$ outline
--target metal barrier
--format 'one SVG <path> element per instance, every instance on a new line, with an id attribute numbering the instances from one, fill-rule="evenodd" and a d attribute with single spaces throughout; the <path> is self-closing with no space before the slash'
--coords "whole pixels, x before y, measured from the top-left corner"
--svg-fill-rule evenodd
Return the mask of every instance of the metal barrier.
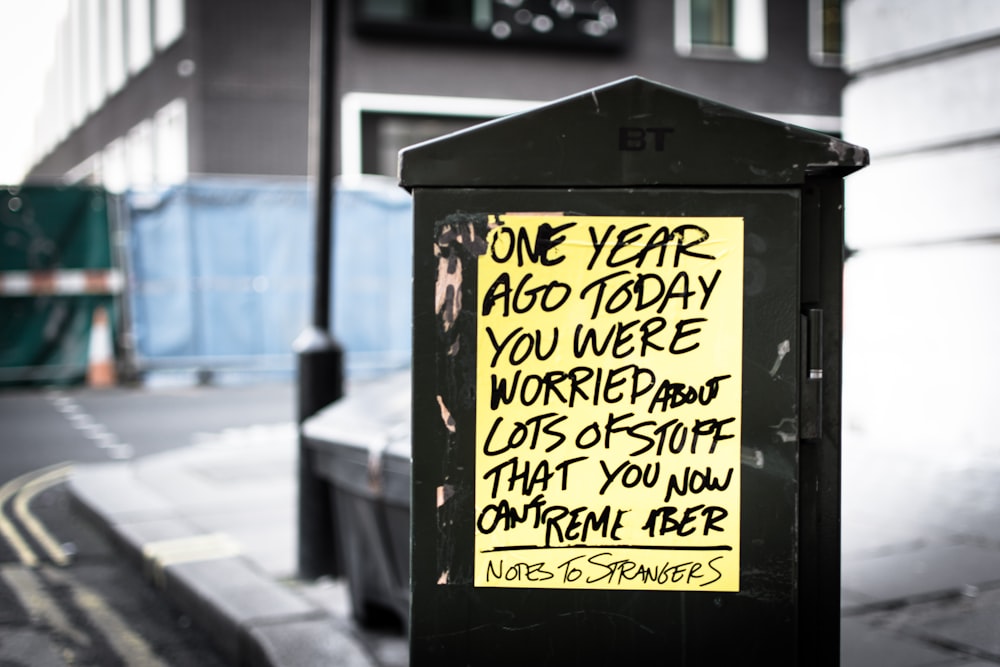
<path id="1" fill-rule="evenodd" d="M 98 187 L 30 185 L 0 189 L 0 384 L 72 383 L 80 381 L 87 375 L 89 342 L 95 312 L 102 309 L 110 314 L 112 322 L 120 320 L 117 298 L 123 287 L 122 274 L 114 267 L 110 233 L 113 226 L 114 198 Z"/>
<path id="2" fill-rule="evenodd" d="M 200 372 L 239 371 L 291 373 L 295 365 L 290 344 L 307 325 L 312 276 L 309 194 L 305 183 L 218 179 L 192 182 L 159 193 L 135 192 L 127 194 L 129 298 L 136 367 L 140 373 L 183 370 Z M 334 333 L 347 351 L 348 372 L 365 374 L 408 365 L 410 349 L 410 200 L 390 183 L 375 178 L 337 187 L 333 298 L 337 303 Z"/>

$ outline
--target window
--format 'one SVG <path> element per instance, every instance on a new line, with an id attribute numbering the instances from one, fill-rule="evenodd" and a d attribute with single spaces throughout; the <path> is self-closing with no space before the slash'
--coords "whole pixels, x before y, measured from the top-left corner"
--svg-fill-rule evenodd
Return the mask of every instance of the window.
<path id="1" fill-rule="evenodd" d="M 362 116 L 362 173 L 395 176 L 397 172 L 398 153 L 403 148 L 469 127 L 477 123 L 482 122 L 481 118 L 405 114 L 365 113 Z"/>
<path id="2" fill-rule="evenodd" d="M 101 11 L 99 0 L 85 0 L 83 4 L 84 18 L 82 25 L 82 34 L 86 67 L 86 109 L 91 112 L 97 110 L 104 98 L 104 74 L 103 70 L 104 46 Z"/>
<path id="3" fill-rule="evenodd" d="M 68 17 L 64 17 L 58 28 L 58 38 L 55 45 L 54 70 L 54 85 L 57 95 L 51 104 L 46 105 L 52 112 L 53 131 L 49 149 L 53 147 L 68 135 L 73 123 L 73 103 L 74 97 L 72 64 L 73 60 L 70 47 Z"/>
<path id="4" fill-rule="evenodd" d="M 478 28 L 487 28 L 491 25 L 493 0 L 472 0 L 468 2 L 414 2 L 410 0 L 361 0 L 358 4 L 360 15 L 363 20 L 421 23 L 462 26 L 471 24 Z"/>
<path id="5" fill-rule="evenodd" d="M 183 34 L 184 26 L 184 0 L 156 0 L 155 7 L 155 41 L 157 49 L 163 49 L 169 46 Z"/>
<path id="6" fill-rule="evenodd" d="M 158 185 L 173 185 L 183 182 L 188 175 L 187 128 L 186 103 L 184 99 L 179 98 L 172 101 L 157 112 L 154 118 L 155 146 L 155 180 Z"/>
<path id="7" fill-rule="evenodd" d="M 538 102 L 493 99 L 350 92 L 344 96 L 341 106 L 341 173 L 345 178 L 368 173 L 396 176 L 398 151 L 403 148 L 486 120 L 529 109 L 538 106 Z"/>
<path id="8" fill-rule="evenodd" d="M 58 131 L 58 118 L 55 109 L 58 103 L 59 97 L 57 73 L 57 67 L 54 63 L 52 68 L 47 72 L 43 98 L 44 103 L 40 108 L 34 120 L 33 129 L 33 149 L 30 156 L 32 163 L 40 160 L 55 143 L 55 137 Z"/>
<path id="9" fill-rule="evenodd" d="M 69 24 L 67 19 L 61 26 L 60 42 L 57 46 L 57 50 L 59 66 L 59 88 L 61 92 L 61 100 L 62 106 L 58 109 L 59 119 L 59 133 L 56 141 L 60 141 L 68 136 L 76 125 L 75 112 L 76 86 L 74 64 L 77 59 L 73 56 L 72 45 L 69 35 Z"/>
<path id="10" fill-rule="evenodd" d="M 810 0 L 810 58 L 816 65 L 831 66 L 840 66 L 842 58 L 842 0 Z"/>
<path id="11" fill-rule="evenodd" d="M 128 56 L 127 60 L 130 72 L 135 73 L 141 70 L 150 62 L 152 55 L 151 30 L 150 0 L 127 0 L 127 20 L 128 28 L 127 39 Z"/>
<path id="12" fill-rule="evenodd" d="M 628 1 L 621 0 L 354 0 L 355 28 L 363 35 L 392 35 L 450 41 L 495 42 L 555 45 L 613 50 L 624 49 Z"/>
<path id="13" fill-rule="evenodd" d="M 732 0 L 692 0 L 690 21 L 691 27 L 691 41 L 693 45 L 704 45 L 718 47 L 733 48 L 733 13 Z"/>
<path id="14" fill-rule="evenodd" d="M 85 89 L 86 71 L 83 57 L 81 4 L 73 1 L 70 5 L 68 17 L 68 22 L 64 25 L 66 34 L 65 42 L 67 46 L 64 56 L 67 60 L 68 82 L 70 87 L 69 96 L 69 123 L 71 128 L 75 127 L 81 123 L 86 114 Z"/>
<path id="15" fill-rule="evenodd" d="M 105 61 L 105 79 L 107 94 L 113 94 L 122 87 L 126 78 L 125 31 L 123 0 L 106 0 L 104 4 L 105 9 L 104 13 Z"/>
<path id="16" fill-rule="evenodd" d="M 126 190 L 128 186 L 128 175 L 126 159 L 126 148 L 124 139 L 119 138 L 109 143 L 102 153 L 102 163 L 103 167 L 102 176 L 104 187 L 113 193 L 120 193 Z"/>
<path id="17" fill-rule="evenodd" d="M 687 57 L 735 59 L 753 61 L 763 61 L 767 55 L 766 0 L 675 0 L 675 37 L 676 49 L 679 54 Z"/>
<path id="18" fill-rule="evenodd" d="M 148 187 L 154 183 L 154 153 L 152 123 L 148 120 L 144 120 L 130 130 L 126 138 L 126 156 L 130 185 L 134 187 Z"/>

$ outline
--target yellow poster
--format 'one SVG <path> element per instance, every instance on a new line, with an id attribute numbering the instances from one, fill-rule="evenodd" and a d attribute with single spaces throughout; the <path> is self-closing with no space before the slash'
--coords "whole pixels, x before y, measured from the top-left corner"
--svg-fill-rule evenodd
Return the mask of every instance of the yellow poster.
<path id="1" fill-rule="evenodd" d="M 487 252 L 478 259 L 478 289 L 475 528 L 475 585 L 495 587 L 739 591 L 740 470 L 743 313 L 743 219 L 738 217 L 590 217 L 555 213 L 491 215 Z"/>

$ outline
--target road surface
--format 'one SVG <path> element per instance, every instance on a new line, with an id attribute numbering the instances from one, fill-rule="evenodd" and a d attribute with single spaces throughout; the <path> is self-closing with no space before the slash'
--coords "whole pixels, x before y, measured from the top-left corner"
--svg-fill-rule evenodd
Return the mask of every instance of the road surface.
<path id="1" fill-rule="evenodd" d="M 233 428 L 291 422 L 294 417 L 294 387 L 287 383 L 240 387 L 187 387 L 152 391 L 120 388 L 100 391 L 77 388 L 0 392 L 0 665 L 35 667 L 139 665 L 154 667 L 189 666 L 222 667 L 226 664 L 212 648 L 211 640 L 185 616 L 170 608 L 131 563 L 125 562 L 103 536 L 71 502 L 65 483 L 74 463 L 89 463 L 136 458 L 191 444 Z"/>

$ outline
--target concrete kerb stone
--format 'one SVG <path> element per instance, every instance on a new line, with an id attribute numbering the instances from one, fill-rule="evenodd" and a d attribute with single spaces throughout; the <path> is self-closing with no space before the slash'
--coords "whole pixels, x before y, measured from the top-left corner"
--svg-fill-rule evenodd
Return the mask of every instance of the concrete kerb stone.
<path id="1" fill-rule="evenodd" d="M 162 592 L 171 604 L 190 617 L 211 636 L 218 650 L 232 663 L 266 667 L 322 664 L 369 667 L 376 664 L 347 627 L 342 629 L 324 609 L 263 573 L 241 554 L 237 544 L 223 534 L 202 532 L 175 512 L 168 501 L 137 479 L 129 462 L 77 467 L 69 483 L 70 498 L 111 540 L 117 549 Z"/>
<path id="2" fill-rule="evenodd" d="M 256 653 L 252 647 L 255 637 L 251 631 L 259 625 L 270 626 L 306 620 L 321 620 L 324 616 L 323 612 L 262 574 L 241 556 L 220 559 L 195 561 L 168 565 L 163 568 L 163 590 L 170 601 L 188 613 L 197 625 L 207 631 L 223 653 L 237 664 L 247 664 L 250 653 Z M 319 664 L 322 657 L 313 655 L 313 659 Z"/>
<path id="3" fill-rule="evenodd" d="M 165 499 L 151 492 L 133 478 L 127 463 L 116 463 L 103 465 L 75 467 L 68 485 L 70 501 L 111 541 L 116 550 L 126 558 L 131 566 L 139 570 L 145 570 L 143 547 L 148 538 L 148 529 L 161 530 L 157 537 L 190 535 L 194 528 L 175 514 Z"/>
<path id="4" fill-rule="evenodd" d="M 842 574 L 842 616 L 849 616 L 936 600 L 961 597 L 971 590 L 991 590 L 1000 587 L 1000 551 L 974 544 L 936 543 L 921 548 L 875 558 L 851 561 Z"/>
<path id="5" fill-rule="evenodd" d="M 372 667 L 376 664 L 372 659 L 351 636 L 350 629 L 331 624 L 329 619 L 317 619 L 287 620 L 279 625 L 258 624 L 249 629 L 250 636 L 248 662 L 253 667 L 268 667 L 276 664 L 285 667 L 311 667 L 321 664 L 325 667 Z M 324 656 L 322 662 L 317 660 L 317 652 Z"/>

